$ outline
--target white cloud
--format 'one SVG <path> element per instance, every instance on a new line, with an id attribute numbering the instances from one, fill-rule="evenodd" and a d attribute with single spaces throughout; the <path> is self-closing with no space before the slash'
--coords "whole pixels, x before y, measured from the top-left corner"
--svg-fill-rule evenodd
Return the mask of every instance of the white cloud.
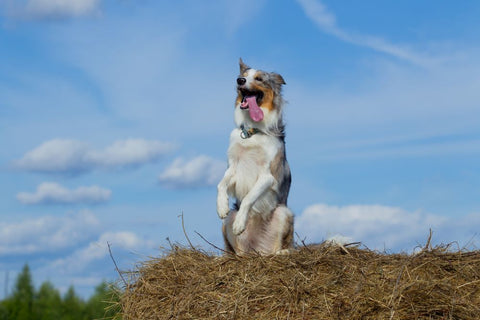
<path id="1" fill-rule="evenodd" d="M 89 165 L 86 156 L 89 151 L 88 145 L 80 141 L 60 139 L 55 139 L 43 143 L 39 146 L 25 154 L 22 159 L 15 162 L 16 166 L 19 168 L 31 171 L 48 172 L 84 171 Z"/>
<path id="2" fill-rule="evenodd" d="M 226 169 L 226 163 L 223 161 L 217 160 L 204 155 L 200 155 L 188 161 L 182 158 L 178 158 L 160 175 L 159 179 L 160 183 L 173 188 L 191 188 L 216 185 L 222 177 Z"/>
<path id="3" fill-rule="evenodd" d="M 430 227 L 437 234 L 442 236 L 449 223 L 447 218 L 441 216 L 420 212 L 409 212 L 400 208 L 378 205 L 352 205 L 340 207 L 323 204 L 316 204 L 306 208 L 301 215 L 296 218 L 295 225 L 297 231 L 301 237 L 306 237 L 308 242 L 313 241 L 317 242 L 327 238 L 334 238 L 340 235 L 356 241 L 360 241 L 372 249 L 410 249 L 417 244 L 421 243 L 427 238 Z"/>
<path id="4" fill-rule="evenodd" d="M 324 32 L 334 36 L 343 41 L 357 45 L 367 47 L 377 51 L 382 52 L 417 65 L 426 66 L 431 66 L 440 60 L 417 53 L 408 48 L 395 44 L 391 43 L 384 39 L 374 36 L 348 32 L 340 28 L 337 24 L 335 15 L 329 11 L 325 5 L 319 1 L 315 0 L 297 0 L 308 17 Z"/>
<path id="5" fill-rule="evenodd" d="M 99 222 L 95 216 L 90 211 L 81 211 L 81 212 L 61 217 L 53 216 L 45 216 L 37 218 L 26 219 L 18 223 L 6 223 L 0 222 L 0 256 L 5 255 L 23 255 L 41 253 L 54 252 L 61 249 L 69 248 L 78 244 L 79 242 L 88 240 L 96 231 L 99 226 Z"/>
<path id="6" fill-rule="evenodd" d="M 173 146 L 170 144 L 157 141 L 149 141 L 141 139 L 129 139 L 127 140 L 117 141 L 103 150 L 99 151 L 91 151 L 87 157 L 92 163 L 107 167 L 113 167 L 140 164 L 155 161 L 161 156 L 171 151 Z"/>
<path id="7" fill-rule="evenodd" d="M 74 140 L 60 139 L 54 139 L 46 142 L 25 154 L 21 159 L 14 162 L 14 164 L 17 168 L 29 171 L 49 173 L 78 173 L 99 168 L 115 168 L 140 165 L 155 161 L 173 150 L 174 146 L 171 144 L 157 141 L 138 139 L 130 139 L 117 141 L 103 150 L 93 150 L 86 143 Z"/>
<path id="8" fill-rule="evenodd" d="M 56 183 L 48 182 L 44 182 L 38 186 L 36 192 L 32 193 L 22 192 L 17 194 L 17 198 L 21 203 L 28 204 L 68 204 L 83 203 L 94 204 L 108 201 L 111 196 L 111 191 L 97 186 L 89 186 L 87 187 L 83 186 L 73 190 L 68 189 Z"/>

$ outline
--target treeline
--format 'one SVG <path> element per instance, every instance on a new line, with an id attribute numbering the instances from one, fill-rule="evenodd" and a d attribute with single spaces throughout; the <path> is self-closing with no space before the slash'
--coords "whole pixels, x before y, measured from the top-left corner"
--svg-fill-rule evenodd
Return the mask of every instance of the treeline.
<path id="1" fill-rule="evenodd" d="M 87 300 L 83 300 L 76 294 L 73 286 L 62 296 L 58 290 L 48 281 L 43 283 L 37 291 L 34 287 L 29 267 L 25 265 L 22 271 L 18 276 L 14 287 L 11 294 L 2 301 L 0 301 L 0 320 L 82 320 L 105 319 L 113 319 L 118 311 L 115 304 L 118 300 L 117 289 L 112 285 L 106 282 L 103 282 L 95 288 L 94 294 Z M 120 319 L 118 316 L 114 319 Z"/>

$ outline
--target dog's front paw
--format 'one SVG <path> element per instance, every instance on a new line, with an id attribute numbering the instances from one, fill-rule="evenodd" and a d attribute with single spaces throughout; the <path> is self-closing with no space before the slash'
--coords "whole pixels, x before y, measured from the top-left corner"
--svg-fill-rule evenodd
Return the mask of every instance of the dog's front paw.
<path id="1" fill-rule="evenodd" d="M 219 199 L 217 199 L 217 210 L 218 216 L 222 219 L 226 218 L 230 210 L 228 201 L 228 197 L 224 199 L 219 197 Z"/>
<path id="2" fill-rule="evenodd" d="M 239 235 L 245 231 L 246 227 L 246 218 L 245 216 L 239 213 L 236 217 L 234 222 L 232 226 L 233 233 L 236 235 Z"/>
<path id="3" fill-rule="evenodd" d="M 229 207 L 227 206 L 223 207 L 217 207 L 217 213 L 220 218 L 221 219 L 225 219 L 228 215 L 229 211 Z"/>

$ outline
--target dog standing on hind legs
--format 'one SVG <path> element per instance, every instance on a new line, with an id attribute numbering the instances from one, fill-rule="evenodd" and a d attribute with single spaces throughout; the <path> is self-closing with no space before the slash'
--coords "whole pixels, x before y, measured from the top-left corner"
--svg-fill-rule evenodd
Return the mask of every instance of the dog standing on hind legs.
<path id="1" fill-rule="evenodd" d="M 282 117 L 282 108 L 284 103 L 281 93 L 282 86 L 285 82 L 282 76 L 276 73 L 256 70 L 247 66 L 240 58 L 240 74 L 237 80 L 237 95 L 234 114 L 236 128 L 231 132 L 228 153 L 228 167 L 222 180 L 218 185 L 217 210 L 219 217 L 224 220 L 222 228 L 226 249 L 237 254 L 256 252 L 264 255 L 289 252 L 293 245 L 293 215 L 287 206 L 287 201 L 291 180 L 290 168 L 286 159 L 284 125 Z M 229 208 L 229 196 L 234 199 L 234 209 Z"/>

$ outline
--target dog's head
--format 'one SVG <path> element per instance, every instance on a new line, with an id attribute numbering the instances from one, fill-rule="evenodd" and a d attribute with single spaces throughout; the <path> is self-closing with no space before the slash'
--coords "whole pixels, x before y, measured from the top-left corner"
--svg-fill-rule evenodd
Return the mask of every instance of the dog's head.
<path id="1" fill-rule="evenodd" d="M 281 113 L 282 100 L 281 95 L 281 89 L 285 82 L 282 76 L 276 73 L 258 70 L 248 67 L 240 58 L 240 74 L 237 79 L 237 91 L 236 108 L 241 110 L 235 111 L 248 120 L 252 120 L 255 124 L 263 121 L 272 121 L 271 117 L 279 117 Z"/>

